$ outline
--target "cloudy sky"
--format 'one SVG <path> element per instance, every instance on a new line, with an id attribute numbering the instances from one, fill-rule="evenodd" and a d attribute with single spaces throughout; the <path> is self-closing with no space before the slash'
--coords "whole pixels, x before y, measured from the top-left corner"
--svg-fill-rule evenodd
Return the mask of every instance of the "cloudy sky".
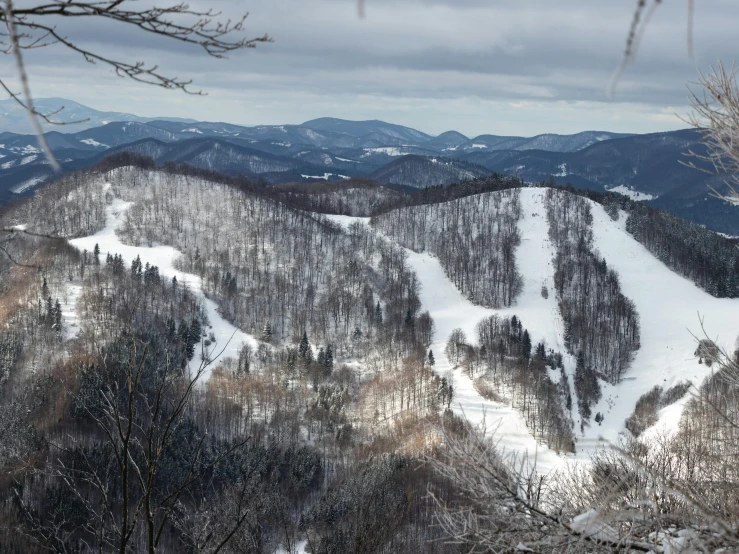
<path id="1" fill-rule="evenodd" d="M 655 13 L 644 35 L 636 62 L 627 68 L 612 99 L 608 95 L 608 84 L 620 60 L 636 0 L 366 0 L 365 18 L 359 19 L 356 0 L 197 0 L 194 4 L 214 6 L 230 15 L 249 10 L 247 31 L 252 36 L 268 33 L 275 41 L 220 61 L 208 57 L 196 49 L 118 25 L 60 22 L 65 33 L 86 46 L 127 61 L 143 60 L 158 65 L 171 75 L 191 77 L 209 95 L 200 98 L 138 85 L 115 76 L 107 67 L 90 65 L 57 47 L 36 51 L 28 60 L 36 97 L 62 96 L 101 110 L 125 111 L 144 116 L 176 116 L 244 124 L 298 123 L 315 117 L 330 116 L 352 119 L 381 119 L 411 126 L 434 135 L 453 128 L 466 134 L 532 135 L 545 132 L 570 133 L 591 129 L 630 132 L 651 132 L 686 127 L 675 115 L 688 113 L 686 84 L 719 59 L 730 65 L 736 52 L 739 2 L 728 0 L 697 3 L 695 18 L 695 49 L 693 59 L 687 53 L 687 0 L 667 0 Z M 5 59 L 4 73 L 13 72 L 9 59 Z"/>

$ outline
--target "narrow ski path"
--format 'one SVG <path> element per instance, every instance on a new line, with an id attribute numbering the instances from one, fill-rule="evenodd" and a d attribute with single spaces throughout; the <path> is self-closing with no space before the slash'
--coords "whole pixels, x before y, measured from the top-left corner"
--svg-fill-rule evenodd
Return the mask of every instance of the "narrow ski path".
<path id="1" fill-rule="evenodd" d="M 138 255 L 143 265 L 149 264 L 157 266 L 162 277 L 169 279 L 176 277 L 179 284 L 187 286 L 202 302 L 209 320 L 208 333 L 213 332 L 216 338 L 214 343 L 205 349 L 204 354 L 212 360 L 201 378 L 201 382 L 207 381 L 212 370 L 226 357 L 237 358 L 241 346 L 246 342 L 256 347 L 258 341 L 225 320 L 220 314 L 216 303 L 205 296 L 200 276 L 180 271 L 174 267 L 175 260 L 181 255 L 180 251 L 168 246 L 158 245 L 151 247 L 141 247 L 124 244 L 115 232 L 124 223 L 126 211 L 133 203 L 116 198 L 106 209 L 106 226 L 98 232 L 90 236 L 72 239 L 69 243 L 79 249 L 92 253 L 97 243 L 103 258 L 109 253 L 121 255 L 128 268 Z M 201 351 L 198 351 L 189 366 L 191 372 L 197 371 L 201 363 Z"/>

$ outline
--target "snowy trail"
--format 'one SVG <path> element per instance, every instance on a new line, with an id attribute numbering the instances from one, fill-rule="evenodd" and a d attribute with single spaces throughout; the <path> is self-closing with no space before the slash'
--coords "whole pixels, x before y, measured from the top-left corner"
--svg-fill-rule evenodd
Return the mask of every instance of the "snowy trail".
<path id="1" fill-rule="evenodd" d="M 135 258 L 139 255 L 142 263 L 158 266 L 160 275 L 170 279 L 175 276 L 180 284 L 187 285 L 202 301 L 210 323 L 208 331 L 214 333 L 217 341 L 207 349 L 209 355 L 213 356 L 213 362 L 206 369 L 201 381 L 206 381 L 219 361 L 228 357 L 236 358 L 243 343 L 249 343 L 256 348 L 257 341 L 225 320 L 220 314 L 216 303 L 204 296 L 201 279 L 196 275 L 183 272 L 174 268 L 174 262 L 182 254 L 177 250 L 168 246 L 139 247 L 122 243 L 115 231 L 122 225 L 127 209 L 133 204 L 117 198 L 106 209 L 106 226 L 101 231 L 89 236 L 69 240 L 70 244 L 81 250 L 94 251 L 95 243 L 99 245 L 101 256 L 120 254 L 128 267 Z M 190 363 L 190 371 L 196 371 L 201 363 L 200 356 L 198 352 Z"/>
<path id="2" fill-rule="evenodd" d="M 713 371 L 706 364 L 699 364 L 694 354 L 697 345 L 691 333 L 700 338 L 702 333 L 699 317 L 704 318 L 706 333 L 719 345 L 732 352 L 735 338 L 739 330 L 739 299 L 719 299 L 713 297 L 690 281 L 673 272 L 632 237 L 625 229 L 626 216 L 622 213 L 617 223 L 613 222 L 600 205 L 592 203 L 594 243 L 611 268 L 618 272 L 623 293 L 634 302 L 640 316 L 641 346 L 629 368 L 622 383 L 616 386 L 604 385 L 602 401 L 592 409 L 606 415 L 601 427 L 595 425 L 586 431 L 586 437 L 594 438 L 599 434 L 610 440 L 615 440 L 624 428 L 624 421 L 631 413 L 638 398 L 658 384 L 666 389 L 682 381 L 689 380 L 698 387 Z M 645 438 L 658 431 L 676 429 L 684 405 L 691 396 L 686 394 L 683 400 L 661 410 L 659 424 L 646 432 Z"/>
<path id="3" fill-rule="evenodd" d="M 535 440 L 528 430 L 520 413 L 510 406 L 485 399 L 475 390 L 472 380 L 459 369 L 451 368 L 444 352 L 447 340 L 454 328 L 461 328 L 469 340 L 475 341 L 475 327 L 480 320 L 493 314 L 520 317 L 535 344 L 543 339 L 549 346 L 564 353 L 563 328 L 554 293 L 552 257 L 554 252 L 549 242 L 543 191 L 538 189 L 521 189 L 522 217 L 519 224 L 522 240 L 516 252 L 516 262 L 524 280 L 523 289 L 514 306 L 503 309 L 491 309 L 476 305 L 469 301 L 449 279 L 437 258 L 427 253 L 419 253 L 406 249 L 409 264 L 415 271 L 421 284 L 420 297 L 424 310 L 429 310 L 435 324 L 435 339 L 431 346 L 436 360 L 435 370 L 442 375 L 451 375 L 455 389 L 452 407 L 475 425 L 484 425 L 487 430 L 494 433 L 500 447 L 507 452 L 535 460 L 538 472 L 547 473 L 575 457 L 558 454 Z M 355 221 L 367 223 L 369 219 L 346 216 L 326 216 L 344 227 Z M 541 294 L 542 285 L 546 285 L 550 293 L 546 300 Z M 566 366 L 574 366 L 572 360 L 565 359 Z"/>
<path id="4" fill-rule="evenodd" d="M 443 352 L 452 329 L 463 328 L 469 340 L 474 340 L 475 326 L 479 320 L 493 313 L 503 316 L 517 315 L 531 334 L 533 344 L 544 339 L 549 347 L 566 354 L 563 342 L 564 327 L 557 305 L 553 279 L 553 257 L 555 252 L 549 241 L 544 198 L 545 189 L 526 188 L 521 190 L 522 218 L 519 224 L 522 241 L 516 252 L 516 262 L 524 280 L 524 288 L 513 307 L 499 310 L 486 309 L 470 303 L 446 276 L 437 259 L 429 254 L 407 251 L 409 261 L 421 283 L 421 299 L 424 308 L 429 310 L 436 324 L 436 339 L 432 346 L 437 361 L 436 370 L 441 373 L 452 372 L 456 392 L 454 404 L 475 424 L 486 420 L 488 430 L 499 425 L 497 434 L 505 448 L 519 453 L 538 454 L 538 469 L 543 472 L 574 460 L 587 461 L 594 450 L 618 441 L 619 435 L 625 431 L 624 421 L 632 412 L 638 398 L 658 384 L 665 389 L 689 379 L 697 387 L 711 374 L 711 368 L 698 362 L 694 354 L 696 343 L 692 335 L 701 336 L 699 315 L 704 318 L 707 335 L 730 353 L 734 350 L 734 340 L 739 329 L 739 299 L 716 299 L 674 272 L 658 260 L 625 230 L 625 213 L 615 223 L 598 204 L 592 202 L 594 246 L 619 275 L 622 292 L 634 302 L 640 315 L 641 345 L 622 383 L 616 386 L 602 383 L 603 396 L 592 412 L 605 414 L 601 426 L 592 421 L 578 439 L 576 456 L 562 456 L 536 443 L 527 430 L 519 413 L 507 406 L 485 400 L 477 393 L 468 377 L 450 367 Z M 682 400 L 661 410 L 659 423 L 641 435 L 645 440 L 657 433 L 676 430 L 683 407 L 691 396 L 687 394 Z M 574 384 L 574 360 L 565 354 L 565 366 L 572 388 Z M 343 225 L 368 219 L 331 215 L 332 220 Z M 580 428 L 576 406 L 573 415 L 577 436 Z M 545 300 L 540 293 L 543 284 L 549 289 L 549 297 Z"/>

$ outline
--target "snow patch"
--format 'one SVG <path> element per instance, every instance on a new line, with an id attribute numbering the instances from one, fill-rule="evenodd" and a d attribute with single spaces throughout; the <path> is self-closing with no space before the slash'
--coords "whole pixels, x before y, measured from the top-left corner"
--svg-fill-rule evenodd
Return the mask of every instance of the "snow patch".
<path id="1" fill-rule="evenodd" d="M 558 173 L 552 175 L 558 177 L 564 177 L 568 176 L 567 168 L 567 164 L 563 163 L 558 166 L 560 170 Z"/>
<path id="2" fill-rule="evenodd" d="M 91 146 L 98 147 L 103 147 L 107 148 L 110 147 L 106 144 L 101 143 L 91 138 L 86 138 L 88 139 L 84 139 L 80 140 L 80 142 Z"/>
<path id="3" fill-rule="evenodd" d="M 335 176 L 342 179 L 350 179 L 350 177 L 348 176 L 338 174 L 330 173 L 325 173 L 322 175 L 317 176 L 307 175 L 301 174 L 301 177 L 308 179 L 313 179 L 328 180 L 330 177 Z"/>
<path id="4" fill-rule="evenodd" d="M 39 184 L 44 181 L 44 177 L 34 177 L 22 182 L 11 189 L 12 193 L 19 194 Z"/>
<path id="5" fill-rule="evenodd" d="M 623 185 L 612 187 L 605 187 L 608 192 L 612 192 L 626 196 L 636 201 L 647 201 L 652 200 L 657 198 L 657 196 L 635 190 L 634 189 Z"/>

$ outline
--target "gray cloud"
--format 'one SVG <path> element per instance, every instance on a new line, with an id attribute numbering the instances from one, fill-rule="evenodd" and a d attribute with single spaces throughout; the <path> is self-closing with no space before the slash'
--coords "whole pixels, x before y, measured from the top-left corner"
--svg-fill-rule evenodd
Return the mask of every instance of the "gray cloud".
<path id="1" fill-rule="evenodd" d="M 171 74 L 191 76 L 210 96 L 201 98 L 147 88 L 117 79 L 105 68 L 92 66 L 57 48 L 36 52 L 29 58 L 37 96 L 66 96 L 100 109 L 134 112 L 143 115 L 174 115 L 251 124 L 297 122 L 317 116 L 388 119 L 436 133 L 453 127 L 465 133 L 529 134 L 597 129 L 646 132 L 685 126 L 671 114 L 688 112 L 685 84 L 718 58 L 730 63 L 733 49 L 729 41 L 739 17 L 739 3 L 723 0 L 696 6 L 695 59 L 688 57 L 686 44 L 687 2 L 665 3 L 656 13 L 642 41 L 637 62 L 627 68 L 613 99 L 606 96 L 607 85 L 621 57 L 634 3 L 575 0 L 516 0 L 366 0 L 366 19 L 358 19 L 354 0 L 254 0 L 249 3 L 199 0 L 199 5 L 214 5 L 235 16 L 238 9 L 249 9 L 248 32 L 254 36 L 268 32 L 276 41 L 225 60 L 213 60 L 194 48 L 111 24 L 91 25 L 86 22 L 60 22 L 69 36 L 112 56 L 158 64 Z"/>

